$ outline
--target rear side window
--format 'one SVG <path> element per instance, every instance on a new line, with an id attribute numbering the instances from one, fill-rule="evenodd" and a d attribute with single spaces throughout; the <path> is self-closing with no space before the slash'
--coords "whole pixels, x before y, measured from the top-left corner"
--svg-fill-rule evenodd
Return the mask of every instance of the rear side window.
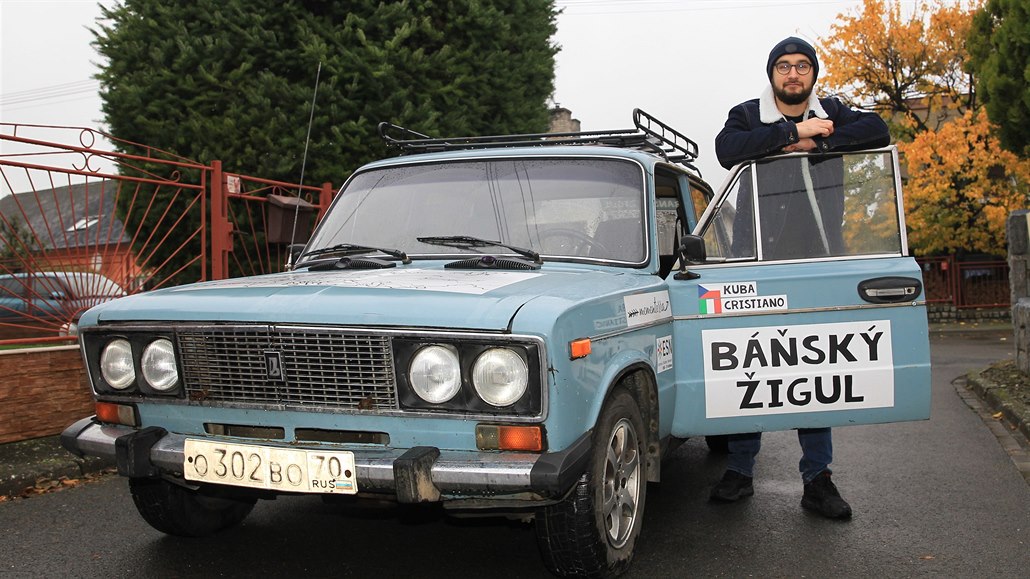
<path id="1" fill-rule="evenodd" d="M 0 279 L 0 298 L 16 298 L 21 299 L 25 292 L 24 281 L 16 278 L 8 278 L 4 279 Z"/>

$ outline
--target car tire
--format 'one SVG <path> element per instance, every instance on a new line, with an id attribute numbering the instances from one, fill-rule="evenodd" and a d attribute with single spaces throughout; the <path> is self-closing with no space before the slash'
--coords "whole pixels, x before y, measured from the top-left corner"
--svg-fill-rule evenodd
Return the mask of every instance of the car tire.
<path id="1" fill-rule="evenodd" d="M 244 500 L 207 496 L 161 479 L 130 478 L 129 483 L 130 491 L 138 511 L 142 517 L 151 527 L 166 534 L 183 537 L 203 537 L 236 525 L 243 521 L 253 508 L 256 499 Z"/>
<path id="2" fill-rule="evenodd" d="M 709 436 L 705 436 L 705 441 L 710 452 L 714 454 L 729 454 L 728 445 L 729 438 L 728 435 L 711 435 Z"/>
<path id="3" fill-rule="evenodd" d="M 556 575 L 566 577 L 614 577 L 626 571 L 632 559 L 635 543 L 640 532 L 646 495 L 645 443 L 646 433 L 639 408 L 633 397 L 625 389 L 617 388 L 603 408 L 594 432 L 593 447 L 588 467 L 568 496 L 559 503 L 541 509 L 536 516 L 537 541 L 545 564 Z"/>

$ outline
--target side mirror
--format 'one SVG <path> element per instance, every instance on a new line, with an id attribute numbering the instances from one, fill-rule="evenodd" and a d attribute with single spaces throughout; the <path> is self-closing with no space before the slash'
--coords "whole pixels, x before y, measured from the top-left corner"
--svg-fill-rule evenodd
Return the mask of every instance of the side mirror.
<path id="1" fill-rule="evenodd" d="M 58 290 L 54 290 L 49 293 L 49 299 L 58 301 L 67 299 L 67 296 L 64 291 Z"/>
<path id="2" fill-rule="evenodd" d="M 679 272 L 674 275 L 674 280 L 688 280 L 700 278 L 700 274 L 691 272 L 686 269 L 687 264 L 697 264 L 706 262 L 706 252 L 704 240 L 699 236 L 688 234 L 681 239 L 679 250 L 679 256 L 680 268 Z"/>
<path id="3" fill-rule="evenodd" d="M 683 237 L 681 241 L 680 250 L 681 258 L 685 261 L 694 264 L 704 263 L 707 258 L 706 253 L 705 242 L 700 236 L 688 234 Z"/>

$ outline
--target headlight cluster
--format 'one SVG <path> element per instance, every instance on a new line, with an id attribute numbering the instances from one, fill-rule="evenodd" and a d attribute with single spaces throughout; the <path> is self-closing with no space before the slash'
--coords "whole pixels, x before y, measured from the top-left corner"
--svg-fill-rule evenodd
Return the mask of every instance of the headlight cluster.
<path id="1" fill-rule="evenodd" d="M 96 370 L 102 379 L 98 384 L 98 389 L 113 392 L 140 392 L 152 394 L 178 394 L 180 382 L 177 362 L 173 342 L 167 337 L 151 337 L 144 339 L 118 337 L 104 341 L 87 344 L 87 357 L 92 349 L 96 354 Z"/>
<path id="2" fill-rule="evenodd" d="M 417 352 L 410 365 L 409 378 L 412 388 L 419 397 L 432 404 L 437 404 L 445 402 L 453 398 L 458 392 L 461 386 L 461 377 L 460 366 L 457 352 L 451 348 L 437 345 L 433 345 L 424 348 Z"/>
<path id="3" fill-rule="evenodd" d="M 135 370 L 132 358 L 132 349 L 128 341 L 123 339 L 112 340 L 103 350 L 100 359 L 100 366 L 101 374 L 108 385 L 115 390 L 124 390 L 135 383 Z"/>
<path id="4" fill-rule="evenodd" d="M 472 382 L 479 396 L 491 405 L 501 407 L 508 406 L 516 401 L 525 393 L 528 383 L 528 367 L 525 361 L 514 351 L 504 348 L 493 348 L 482 353 L 477 359 L 473 367 L 472 376 Z"/>
<path id="5" fill-rule="evenodd" d="M 496 413 L 532 412 L 539 408 L 539 387 L 530 389 L 531 378 L 538 365 L 535 361 L 535 349 L 531 347 L 481 344 L 423 344 L 409 344 L 409 349 L 401 348 L 401 358 L 408 360 L 406 367 L 399 369 L 402 407 Z"/>

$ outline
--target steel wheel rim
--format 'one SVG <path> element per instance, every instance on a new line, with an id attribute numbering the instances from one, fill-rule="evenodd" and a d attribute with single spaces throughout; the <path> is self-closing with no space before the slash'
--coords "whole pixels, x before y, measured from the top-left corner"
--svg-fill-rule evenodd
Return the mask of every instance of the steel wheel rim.
<path id="1" fill-rule="evenodd" d="M 641 470 L 636 431 L 631 422 L 623 417 L 614 427 L 606 447 L 605 468 L 603 478 L 601 512 L 604 518 L 608 541 L 614 548 L 621 548 L 627 543 L 638 516 L 638 504 L 640 492 L 640 476 Z"/>

